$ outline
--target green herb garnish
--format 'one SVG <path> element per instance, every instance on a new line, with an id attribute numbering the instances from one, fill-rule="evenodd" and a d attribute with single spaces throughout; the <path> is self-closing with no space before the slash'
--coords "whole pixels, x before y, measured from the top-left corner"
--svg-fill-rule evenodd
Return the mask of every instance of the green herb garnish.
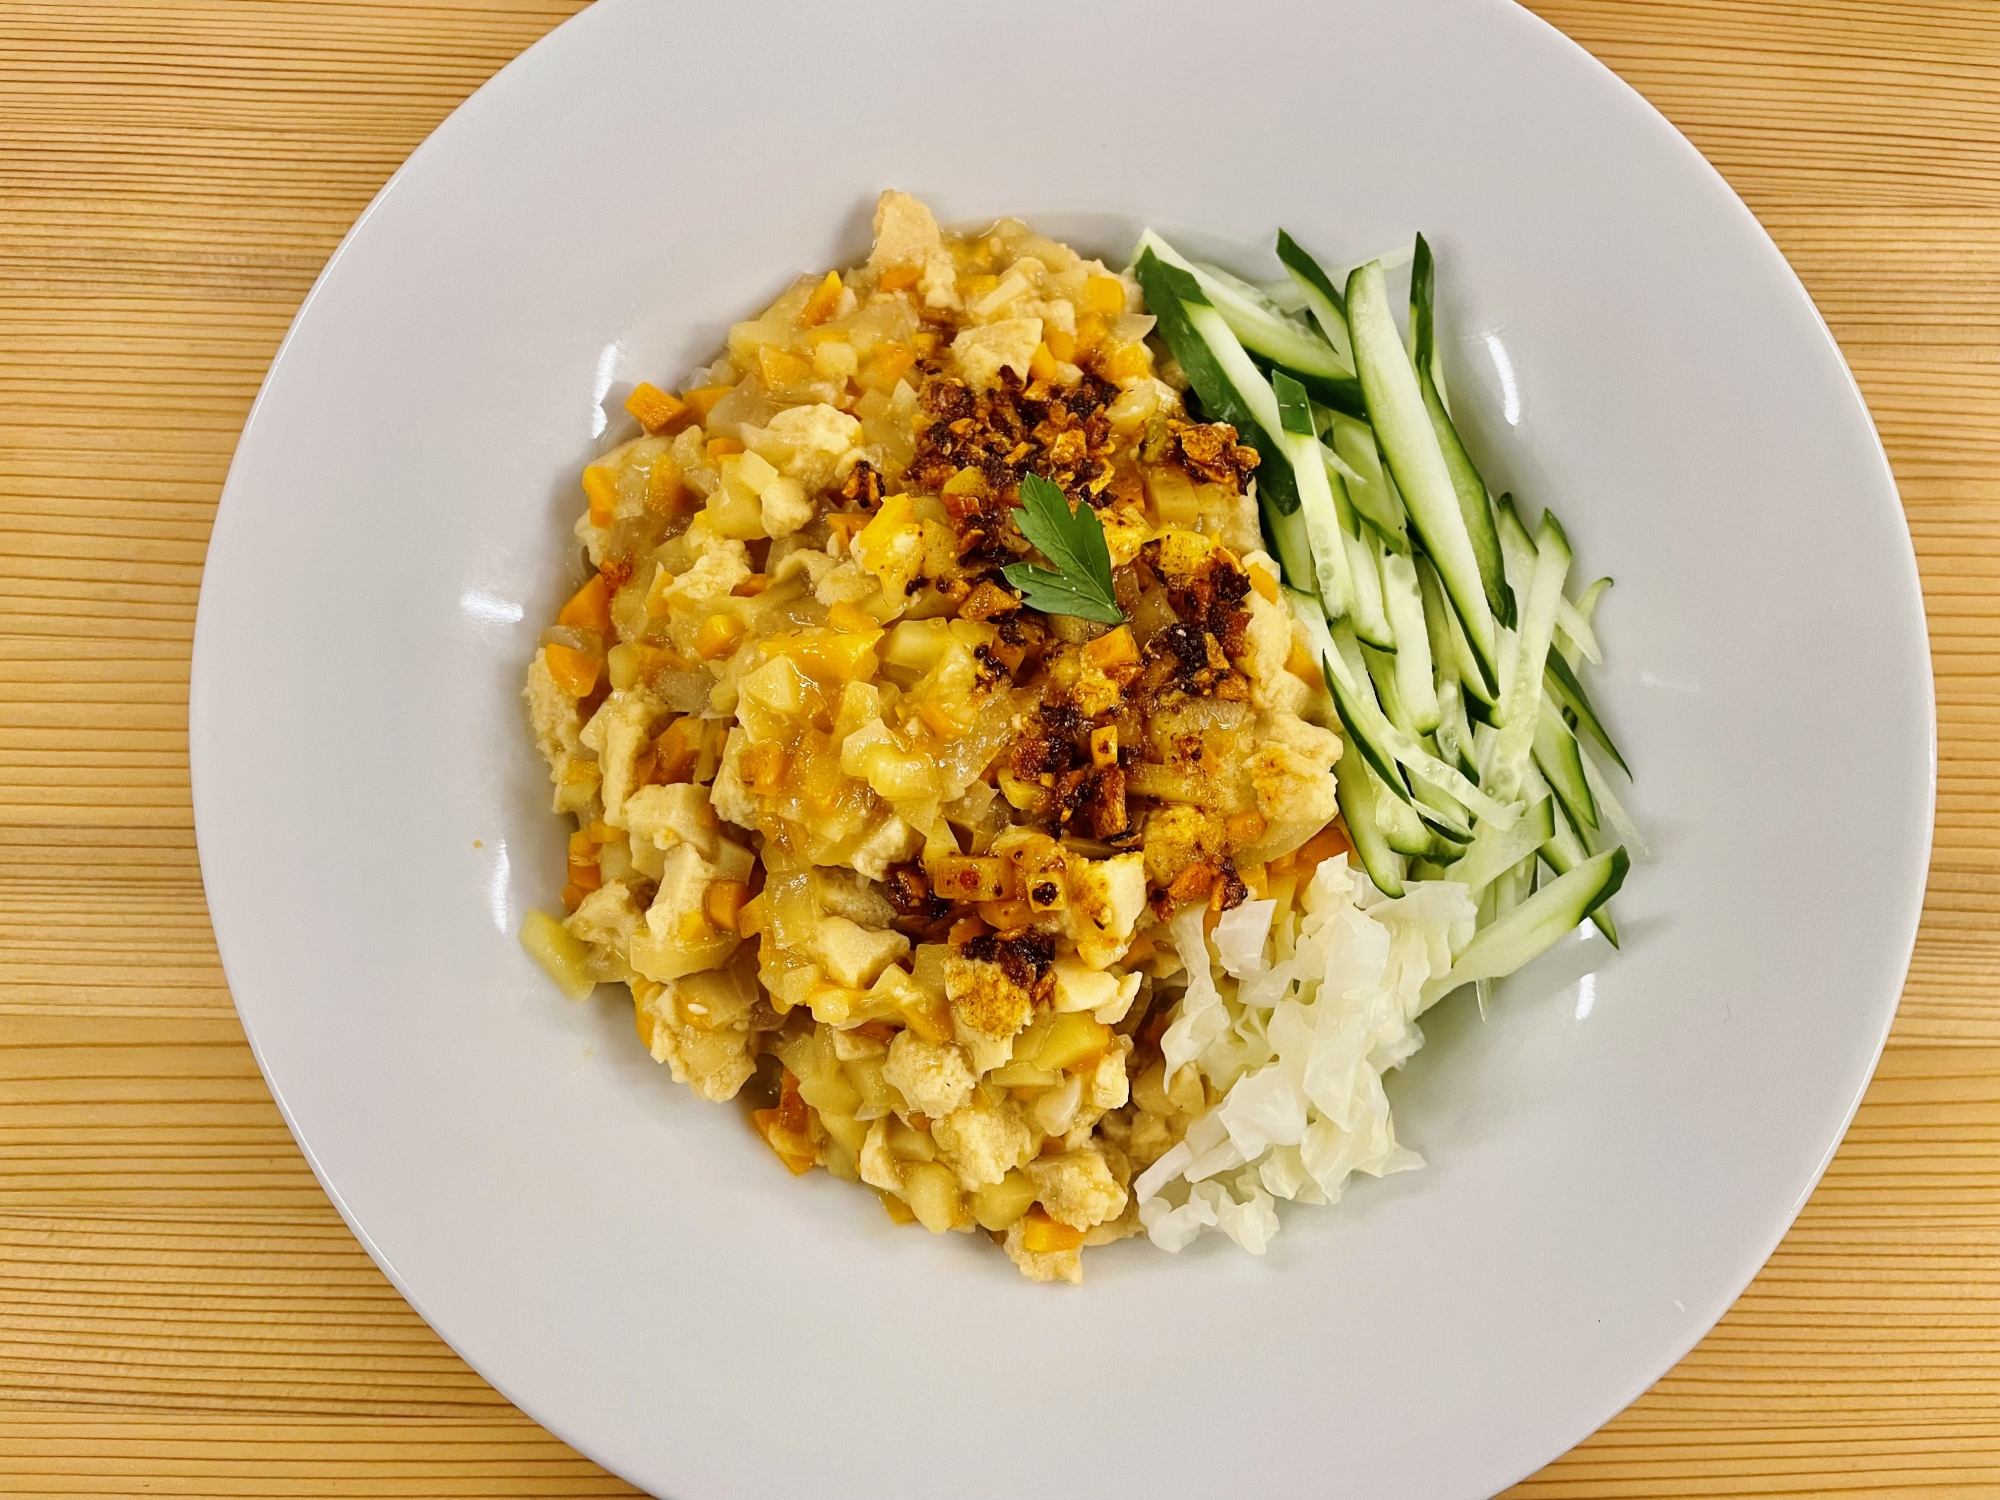
<path id="1" fill-rule="evenodd" d="M 1032 474 L 1024 477 L 1019 486 L 1021 505 L 1015 519 L 1024 537 L 1055 565 L 1055 571 L 1026 563 L 1010 564 L 1002 570 L 1009 583 L 1022 592 L 1026 604 L 1045 613 L 1066 615 L 1106 624 L 1119 624 L 1126 618 L 1114 598 L 1109 552 L 1100 520 L 1089 503 L 1079 502 L 1073 512 L 1061 488 L 1048 480 Z"/>

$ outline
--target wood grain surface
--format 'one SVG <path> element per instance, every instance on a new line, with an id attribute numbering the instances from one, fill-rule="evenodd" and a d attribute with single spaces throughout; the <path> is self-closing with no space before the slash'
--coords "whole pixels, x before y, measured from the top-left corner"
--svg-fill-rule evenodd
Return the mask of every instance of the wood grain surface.
<path id="1" fill-rule="evenodd" d="M 0 0 L 0 1494 L 571 1496 L 634 1493 L 516 1412 L 433 1335 L 367 1260 L 315 1184 L 256 1074 L 216 960 L 195 858 L 184 735 L 188 654 L 208 526 L 236 436 L 271 355 L 324 258 L 388 174 L 462 97 L 576 7 L 565 0 Z M 2000 443 L 2000 4 L 1987 0 L 1538 0 L 1535 8 L 1630 81 L 1693 139 L 1766 223 L 1818 301 L 1867 394 L 1899 479 L 1923 571 L 1938 689 L 1942 777 L 1930 895 L 1908 990 L 1880 1073 L 1828 1176 L 1767 1268 L 1712 1335 L 1627 1413 L 1511 1494 L 1522 1499 L 1867 1494 L 1880 1500 L 2000 1495 Z"/>

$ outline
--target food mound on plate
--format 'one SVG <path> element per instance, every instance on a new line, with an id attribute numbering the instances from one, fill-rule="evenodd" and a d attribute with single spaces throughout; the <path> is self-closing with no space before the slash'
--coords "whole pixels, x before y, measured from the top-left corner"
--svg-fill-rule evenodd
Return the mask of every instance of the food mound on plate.
<path id="1" fill-rule="evenodd" d="M 1416 1048 L 1414 1020 L 1439 933 L 1471 926 L 1462 886 L 1390 903 L 1348 864 L 1334 771 L 1344 748 L 1310 632 L 1294 621 L 1259 529 L 1256 450 L 1233 426 L 1191 417 L 1179 368 L 1154 351 L 1138 282 L 1008 219 L 973 235 L 947 235 L 917 199 L 883 195 L 866 264 L 801 278 L 675 394 L 642 383 L 626 404 L 644 431 L 585 468 L 578 534 L 594 570 L 543 637 L 525 691 L 559 811 L 573 816 L 563 920 L 531 913 L 523 940 L 573 996 L 600 982 L 629 984 L 642 1044 L 704 1100 L 749 1099 L 752 1126 L 793 1174 L 819 1167 L 874 1190 L 895 1222 L 990 1235 L 1030 1279 L 1079 1282 L 1082 1250 L 1146 1230 L 1171 1249 L 1213 1225 L 1256 1250 L 1276 1227 L 1271 1195 L 1325 1200 L 1349 1174 L 1414 1163 L 1395 1143 L 1377 1075 Z M 1235 1081 L 1279 1069 L 1347 1068 L 1345 1120 L 1294 1087 L 1298 1129 L 1253 1151 L 1222 1106 Z M 1345 988 L 1316 993 L 1338 959 L 1355 970 Z"/>

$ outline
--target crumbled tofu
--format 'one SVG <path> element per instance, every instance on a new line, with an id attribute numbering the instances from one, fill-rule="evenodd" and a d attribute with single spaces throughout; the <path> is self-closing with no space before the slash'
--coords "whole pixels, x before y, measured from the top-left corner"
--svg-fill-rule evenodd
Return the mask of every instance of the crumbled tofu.
<path id="1" fill-rule="evenodd" d="M 624 803 L 625 824 L 634 842 L 647 842 L 660 851 L 668 851 L 681 842 L 691 844 L 706 858 L 714 858 L 721 832 L 706 788 L 689 782 L 666 785 L 646 785 L 629 794 Z"/>
<path id="2" fill-rule="evenodd" d="M 648 984 L 642 981 L 633 986 L 638 1028 L 654 1061 L 667 1064 L 675 1081 L 689 1085 L 700 1097 L 715 1102 L 731 1100 L 755 1072 L 756 1035 L 735 1027 L 707 1030 L 689 1025 L 679 1015 L 676 984 Z"/>
<path id="3" fill-rule="evenodd" d="M 1039 1157 L 1024 1166 L 1037 1191 L 1037 1197 L 1051 1218 L 1077 1229 L 1089 1229 L 1122 1213 L 1127 1203 L 1127 1191 L 1113 1175 L 1102 1154 L 1095 1149 L 1087 1148 L 1058 1155 Z"/>
<path id="4" fill-rule="evenodd" d="M 632 893 L 624 882 L 610 881 L 586 895 L 563 925 L 575 938 L 615 954 L 624 951 L 644 921 L 644 915 L 635 903 Z"/>
<path id="5" fill-rule="evenodd" d="M 1104 1111 L 1122 1107 L 1129 1100 L 1129 1082 L 1126 1065 L 1132 1049 L 1130 1037 L 1119 1037 L 1084 1075 L 1084 1099 L 1093 1110 Z"/>
<path id="6" fill-rule="evenodd" d="M 956 336 L 951 347 L 960 375 L 975 389 L 996 385 L 1001 368 L 1011 369 L 1025 381 L 1029 373 L 1029 364 L 1042 337 L 1042 321 L 1038 318 L 1016 318 L 965 329 Z"/>
<path id="7" fill-rule="evenodd" d="M 580 754 L 582 722 L 576 702 L 558 687 L 542 653 L 538 651 L 529 668 L 527 685 L 524 691 L 538 748 L 550 768 L 552 782 L 556 790 L 552 810 L 562 811 L 562 790 L 572 762 Z"/>
<path id="8" fill-rule="evenodd" d="M 888 1120 L 879 1118 L 870 1123 L 864 1142 L 858 1154 L 858 1171 L 862 1182 L 883 1191 L 900 1193 L 904 1186 L 901 1168 L 888 1144 Z"/>
<path id="9" fill-rule="evenodd" d="M 1058 1012 L 1096 1011 L 1116 1003 L 1120 998 L 1121 979 L 1105 970 L 1093 969 L 1073 960 L 1058 958 L 1053 965 L 1053 1008 Z"/>
<path id="10" fill-rule="evenodd" d="M 810 590 L 817 590 L 820 583 L 837 564 L 835 559 L 823 550 L 802 547 L 785 554 L 771 569 L 773 583 L 782 583 L 800 574 L 804 575 Z"/>
<path id="11" fill-rule="evenodd" d="M 892 1038 L 883 1071 L 884 1078 L 900 1092 L 911 1108 L 934 1119 L 940 1119 L 963 1107 L 971 1096 L 976 1080 L 962 1050 L 955 1045 L 930 1042 L 905 1029 Z"/>
<path id="12" fill-rule="evenodd" d="M 832 483 L 842 460 L 861 443 L 862 425 L 857 419 L 825 403 L 781 409 L 764 429 L 783 447 L 785 455 L 780 466 L 785 475 L 800 482 L 808 490 L 822 489 Z"/>
<path id="13" fill-rule="evenodd" d="M 822 575 L 815 586 L 815 596 L 820 603 L 829 606 L 842 603 L 857 604 L 875 592 L 879 586 L 877 579 L 852 558 L 842 560 Z"/>
<path id="14" fill-rule="evenodd" d="M 624 828 L 623 804 L 635 786 L 637 759 L 650 744 L 663 712 L 658 702 L 649 695 L 632 689 L 612 692 L 582 731 L 582 743 L 598 751 L 603 780 L 601 794 L 604 806 L 604 819 L 611 827 Z"/>
<path id="15" fill-rule="evenodd" d="M 800 480 L 780 475 L 766 484 L 759 497 L 761 518 L 765 533 L 772 538 L 781 538 L 791 535 L 810 522 L 818 512 L 818 505 L 807 493 Z"/>
<path id="16" fill-rule="evenodd" d="M 1027 1250 L 1024 1243 L 1025 1226 L 1023 1222 L 1017 1222 L 1007 1230 L 1003 1250 L 1027 1279 L 1040 1283 L 1064 1282 L 1081 1286 L 1083 1279 L 1081 1252 L 1075 1249 L 1046 1253 L 1038 1253 Z"/>
<path id="17" fill-rule="evenodd" d="M 1329 767 L 1285 744 L 1264 743 L 1249 755 L 1248 770 L 1262 812 L 1270 824 L 1312 823 L 1321 827 L 1338 814 L 1335 780 Z"/>
<path id="18" fill-rule="evenodd" d="M 945 984 L 957 1041 L 964 1047 L 976 1071 L 982 1074 L 1004 1064 L 1011 1055 L 1013 1038 L 1032 1018 L 1033 1002 L 1029 991 L 1009 977 L 1000 964 L 974 959 L 954 951 L 945 962 Z"/>
<path id="19" fill-rule="evenodd" d="M 928 207 L 907 193 L 886 190 L 879 199 L 874 222 L 875 244 L 868 261 L 871 266 L 886 268 L 902 266 L 918 267 L 922 275 L 918 286 L 928 305 L 939 310 L 959 306 L 955 265 L 944 243 L 936 221 Z"/>
<path id="20" fill-rule="evenodd" d="M 890 866 L 913 858 L 923 846 L 923 835 L 903 818 L 892 813 L 885 817 L 879 827 L 867 836 L 848 861 L 854 870 L 874 880 L 884 879 Z"/>
<path id="21" fill-rule="evenodd" d="M 758 827 L 760 809 L 758 797 L 742 782 L 740 771 L 742 755 L 750 743 L 748 736 L 741 728 L 731 729 L 725 744 L 724 754 L 711 787 L 711 806 L 718 817 L 748 830 L 754 830 Z"/>
<path id="22" fill-rule="evenodd" d="M 976 1096 L 970 1103 L 934 1121 L 931 1131 L 938 1148 L 958 1176 L 961 1186 L 967 1190 L 1001 1182 L 1010 1169 L 1024 1165 L 1032 1156 L 1033 1138 L 1020 1106 L 1008 1098 L 994 1105 Z"/>
<path id="23" fill-rule="evenodd" d="M 1164 804 L 1148 812 L 1142 834 L 1146 875 L 1155 886 L 1166 886 L 1188 865 L 1218 859 L 1227 845 L 1222 819 L 1215 812 L 1188 804 Z"/>
<path id="24" fill-rule="evenodd" d="M 835 983 L 851 989 L 862 989 L 871 986 L 888 965 L 909 952 L 911 942 L 900 932 L 867 929 L 844 917 L 828 915 L 816 925 L 813 936 L 814 951 L 829 978 Z"/>
<path id="25" fill-rule="evenodd" d="M 1103 860 L 1071 859 L 1068 870 L 1069 898 L 1066 921 L 1079 958 L 1089 967 L 1102 968 L 1116 961 L 1130 945 L 1136 922 L 1146 906 L 1146 872 L 1143 854 L 1135 851 Z"/>
<path id="26" fill-rule="evenodd" d="M 691 614 L 707 611 L 731 595 L 733 589 L 749 577 L 752 571 L 744 543 L 733 539 L 721 539 L 715 546 L 698 557 L 687 571 L 670 579 L 665 575 L 656 583 L 649 603 L 656 613 L 670 610 Z"/>
<path id="27" fill-rule="evenodd" d="M 713 931 L 707 926 L 703 905 L 709 886 L 722 879 L 745 879 L 755 860 L 748 850 L 726 840 L 717 840 L 714 859 L 705 858 L 694 845 L 683 843 L 668 851 L 659 888 L 647 913 L 647 927 L 655 940 L 692 942 Z"/>
<path id="28" fill-rule="evenodd" d="M 865 927 L 884 928 L 892 926 L 897 916 L 896 910 L 873 881 L 857 872 L 837 867 L 823 867 L 812 870 L 809 879 L 811 893 L 816 909 L 824 914 L 846 918 Z"/>

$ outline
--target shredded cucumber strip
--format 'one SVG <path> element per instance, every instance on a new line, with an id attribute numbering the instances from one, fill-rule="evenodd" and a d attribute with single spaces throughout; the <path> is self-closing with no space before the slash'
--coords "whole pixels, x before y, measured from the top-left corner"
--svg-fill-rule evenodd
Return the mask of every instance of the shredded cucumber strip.
<path id="1" fill-rule="evenodd" d="M 1305 305 L 1336 353 L 1352 368 L 1353 356 L 1343 294 L 1317 261 L 1282 228 L 1278 235 L 1276 253 L 1304 299 Z"/>
<path id="2" fill-rule="evenodd" d="M 1458 800 L 1477 817 L 1510 828 L 1522 810 L 1518 802 L 1497 800 L 1455 769 L 1425 750 L 1419 741 L 1390 722 L 1372 700 L 1372 690 L 1364 702 L 1362 690 L 1344 653 L 1353 636 L 1344 623 L 1333 632 L 1337 649 L 1324 659 L 1330 688 L 1336 688 L 1337 706 L 1344 695 L 1356 711 L 1360 730 L 1370 742 L 1371 764 L 1377 753 L 1402 766 Z"/>
<path id="3" fill-rule="evenodd" d="M 1551 798 L 1545 794 L 1533 802 L 1513 828 L 1502 830 L 1486 824 L 1477 829 L 1472 843 L 1458 860 L 1445 867 L 1443 877 L 1466 884 L 1476 899 L 1487 884 L 1542 849 L 1554 833 L 1557 815 Z"/>
<path id="4" fill-rule="evenodd" d="M 1441 717 L 1422 592 L 1413 558 L 1378 551 L 1381 592 L 1388 628 L 1398 647 L 1395 666 L 1398 694 L 1408 715 L 1407 728 L 1418 736 L 1435 732 Z"/>
<path id="5" fill-rule="evenodd" d="M 1435 361 L 1434 318 L 1434 259 L 1422 234 L 1415 238 L 1410 307 L 1412 367 L 1458 502 L 1461 517 L 1477 563 L 1486 600 L 1496 619 L 1503 625 L 1515 625 L 1516 600 L 1505 573 L 1493 511 L 1485 484 L 1459 436 L 1442 393 L 1441 372 Z"/>
<path id="6" fill-rule="evenodd" d="M 1417 379 L 1390 312 L 1381 263 L 1373 261 L 1352 273 L 1346 295 L 1360 379 L 1375 433 L 1419 537 L 1430 554 L 1461 621 L 1478 670 L 1490 691 L 1498 690 L 1497 622 L 1485 595 L 1474 550 Z"/>
<path id="7" fill-rule="evenodd" d="M 1519 790 L 1523 767 L 1533 747 L 1543 693 L 1544 666 L 1553 637 L 1556 607 L 1571 560 L 1571 550 L 1558 522 L 1545 513 L 1519 634 L 1515 642 L 1513 664 L 1501 713 L 1501 728 L 1491 784 L 1496 795 L 1512 798 Z"/>
<path id="8" fill-rule="evenodd" d="M 1457 957 L 1449 973 L 1424 985 L 1421 1004 L 1426 1008 L 1464 984 L 1483 979 L 1503 979 L 1545 951 L 1611 897 L 1621 885 L 1630 864 L 1623 847 L 1589 858 L 1480 930 Z"/>
<path id="9" fill-rule="evenodd" d="M 1342 464 L 1348 477 L 1349 495 L 1357 514 L 1379 533 L 1393 550 L 1406 554 L 1410 551 L 1407 510 L 1382 464 L 1374 431 L 1364 422 L 1341 413 L 1333 413 L 1329 434 L 1335 459 Z"/>

